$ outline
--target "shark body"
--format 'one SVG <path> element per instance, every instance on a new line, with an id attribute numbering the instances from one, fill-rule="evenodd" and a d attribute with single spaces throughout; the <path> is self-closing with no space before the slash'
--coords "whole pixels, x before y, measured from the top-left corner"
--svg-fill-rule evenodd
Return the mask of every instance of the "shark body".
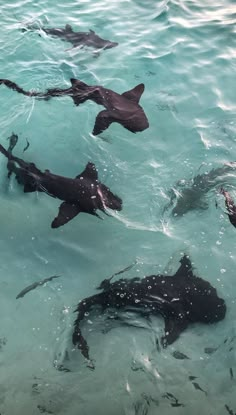
<path id="1" fill-rule="evenodd" d="M 54 174 L 48 170 L 42 171 L 36 167 L 34 163 L 27 162 L 20 158 L 13 155 L 11 151 L 7 150 L 0 144 L 0 152 L 7 157 L 8 161 L 7 167 L 8 169 L 8 175 L 15 174 L 16 179 L 24 188 L 25 193 L 38 191 L 43 192 L 52 197 L 62 200 L 57 217 L 51 223 L 51 228 L 57 228 L 65 224 L 82 212 L 98 216 L 97 209 L 105 213 L 107 208 L 115 210 L 122 210 L 122 201 L 119 197 L 112 193 L 110 189 L 104 184 L 99 181 L 97 169 L 93 163 L 87 163 L 85 170 L 74 178 L 67 177 Z"/>
<path id="2" fill-rule="evenodd" d="M 70 24 L 66 24 L 64 28 L 50 28 L 42 27 L 41 30 L 48 35 L 59 38 L 63 41 L 70 42 L 73 46 L 73 48 L 78 47 L 85 47 L 83 46 L 91 47 L 95 49 L 109 49 L 117 46 L 118 44 L 117 42 L 113 42 L 102 38 L 98 35 L 92 30 L 90 30 L 87 32 L 74 32 Z M 22 29 L 22 32 L 37 30 L 39 28 L 32 25 L 25 28 L 27 29 Z"/>
<path id="3" fill-rule="evenodd" d="M 0 85 L 3 84 L 9 88 L 27 96 L 40 98 L 45 100 L 49 100 L 53 97 L 70 96 L 73 100 L 75 105 L 78 106 L 88 100 L 91 100 L 106 109 L 98 113 L 92 134 L 97 135 L 103 132 L 114 122 L 121 124 L 125 128 L 134 133 L 141 132 L 149 127 L 149 123 L 146 115 L 142 107 L 140 106 L 139 101 L 144 91 L 144 84 L 140 84 L 132 89 L 121 94 L 99 85 L 91 86 L 77 79 L 71 78 L 71 87 L 65 89 L 55 88 L 48 89 L 46 92 L 42 92 L 26 91 L 15 83 L 7 79 L 0 79 Z"/>
<path id="4" fill-rule="evenodd" d="M 110 284 L 108 279 L 105 285 L 101 283 L 100 287 L 105 287 L 102 292 L 81 300 L 76 309 L 77 317 L 74 323 L 74 329 L 72 337 L 73 344 L 78 347 L 85 358 L 90 360 L 89 351 L 89 347 L 82 333 L 81 328 L 82 322 L 95 308 L 99 314 L 107 309 L 114 309 L 123 311 L 131 309 L 140 315 L 162 315 L 165 323 L 165 333 L 161 340 L 163 347 L 171 344 L 176 341 L 182 332 L 192 323 L 204 323 L 209 324 L 217 322 L 225 318 L 226 306 L 224 300 L 218 297 L 216 289 L 207 281 L 194 275 L 192 265 L 190 260 L 185 254 L 180 261 L 181 264 L 175 275 L 171 276 L 161 275 L 151 275 L 143 278 L 121 279 Z"/>

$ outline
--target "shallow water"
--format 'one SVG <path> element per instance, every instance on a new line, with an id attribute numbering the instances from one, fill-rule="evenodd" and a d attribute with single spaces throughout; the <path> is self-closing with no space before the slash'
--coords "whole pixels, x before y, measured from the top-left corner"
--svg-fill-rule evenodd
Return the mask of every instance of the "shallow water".
<path id="1" fill-rule="evenodd" d="M 123 199 L 123 210 L 101 220 L 83 213 L 59 230 L 50 229 L 50 224 L 57 213 L 60 202 L 42 193 L 25 195 L 13 177 L 8 183 L 5 157 L 1 156 L 0 164 L 1 208 L 1 259 L 0 400 L 0 413 L 6 415 L 50 413 L 74 415 L 79 414 L 140 415 L 161 413 L 218 415 L 236 412 L 235 383 L 236 372 L 235 273 L 235 231 L 224 212 L 224 203 L 216 185 L 206 196 L 208 210 L 191 210 L 181 218 L 174 217 L 166 207 L 170 199 L 170 189 L 180 180 L 191 180 L 195 175 L 221 166 L 225 161 L 236 161 L 236 111 L 235 94 L 236 40 L 235 36 L 236 8 L 234 1 L 162 1 L 156 2 L 147 0 L 50 2 L 45 0 L 16 2 L 11 0 L 1 5 L 0 48 L 1 70 L 0 78 L 9 78 L 27 90 L 69 86 L 72 76 L 90 84 L 99 84 L 121 93 L 142 82 L 146 85 L 141 101 L 151 128 L 134 135 L 117 123 L 96 138 L 91 133 L 99 107 L 90 101 L 76 108 L 68 96 L 47 102 L 31 99 L 0 86 L 0 109 L 1 143 L 7 145 L 7 139 L 13 131 L 20 136 L 15 153 L 34 163 L 41 169 L 49 168 L 54 173 L 74 177 L 82 171 L 89 160 L 95 162 L 101 180 Z M 96 367 L 95 371 L 89 371 L 80 352 L 71 352 L 71 331 L 74 318 L 73 310 L 80 299 L 93 294 L 100 281 L 136 260 L 136 266 L 124 275 L 128 277 L 142 276 L 167 270 L 174 275 L 182 252 L 190 254 L 198 275 L 210 281 L 227 303 L 227 315 L 224 321 L 211 326 L 197 324 L 189 327 L 173 345 L 164 350 L 157 350 L 155 339 L 163 334 L 163 318 L 153 318 L 151 327 L 133 328 L 118 327 L 103 335 L 101 320 L 84 329 Z M 102 37 L 119 43 L 118 47 L 100 52 L 99 56 L 90 48 L 68 50 L 72 45 L 46 35 L 38 36 L 38 32 L 21 32 L 21 28 L 31 23 L 49 27 L 63 27 L 67 22 L 75 30 L 86 31 L 91 28 Z M 16 300 L 16 296 L 25 286 L 52 275 L 62 276 Z M 68 364 L 72 372 L 57 371 L 55 367 L 64 361 L 66 350 L 70 351 Z M 224 177 L 222 184 L 230 183 L 231 192 L 236 201 L 235 177 Z M 173 400 L 166 398 L 166 392 L 173 395 L 185 406 L 172 407 Z M 171 354 L 177 349 L 190 359 L 178 360 Z M 194 376 L 203 391 L 195 389 L 188 376 Z M 213 354 L 205 354 L 204 347 L 219 347 Z M 23 153 L 27 138 L 30 143 L 29 149 Z"/>

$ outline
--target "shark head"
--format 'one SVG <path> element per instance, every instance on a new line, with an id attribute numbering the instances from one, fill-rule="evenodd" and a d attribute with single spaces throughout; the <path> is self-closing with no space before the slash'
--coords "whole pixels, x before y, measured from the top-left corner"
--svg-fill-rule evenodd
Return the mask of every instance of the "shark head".
<path id="1" fill-rule="evenodd" d="M 193 269 L 191 262 L 188 256 L 184 255 L 180 261 L 181 264 L 174 277 L 175 279 L 175 283 L 179 288 L 179 292 L 182 299 L 184 310 L 186 317 L 190 322 L 213 323 L 224 319 L 226 312 L 226 305 L 224 300 L 218 296 L 217 291 L 208 281 L 195 275 Z"/>
<path id="2" fill-rule="evenodd" d="M 185 300 L 186 308 L 186 312 L 189 316 L 189 320 L 193 322 L 200 322 L 209 324 L 217 322 L 222 320 L 225 318 L 226 310 L 226 305 L 224 300 L 218 296 L 216 289 L 210 285 L 210 283 L 198 277 L 195 277 L 195 281 L 192 289 L 186 296 Z"/>
<path id="3" fill-rule="evenodd" d="M 118 44 L 117 42 L 113 42 L 105 39 L 100 38 L 93 30 L 89 30 L 87 37 L 88 37 L 87 44 L 91 43 L 93 46 L 99 49 L 109 49 L 117 46 Z"/>
<path id="4" fill-rule="evenodd" d="M 117 195 L 113 194 L 109 188 L 105 185 L 101 183 L 100 183 L 98 187 L 98 193 L 102 202 L 103 207 L 104 209 L 108 208 L 114 210 L 118 210 L 118 211 L 122 210 L 122 200 Z"/>

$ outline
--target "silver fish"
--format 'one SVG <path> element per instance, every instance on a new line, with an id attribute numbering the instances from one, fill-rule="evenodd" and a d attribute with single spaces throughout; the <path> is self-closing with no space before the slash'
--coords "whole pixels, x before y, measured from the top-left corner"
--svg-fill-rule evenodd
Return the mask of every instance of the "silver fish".
<path id="1" fill-rule="evenodd" d="M 61 276 L 52 276 L 47 278 L 46 278 L 40 281 L 35 282 L 32 284 L 23 289 L 16 297 L 16 299 L 23 297 L 30 291 L 33 290 L 39 286 L 40 286 L 46 283 L 47 282 L 52 280 L 56 278 L 58 278 Z"/>

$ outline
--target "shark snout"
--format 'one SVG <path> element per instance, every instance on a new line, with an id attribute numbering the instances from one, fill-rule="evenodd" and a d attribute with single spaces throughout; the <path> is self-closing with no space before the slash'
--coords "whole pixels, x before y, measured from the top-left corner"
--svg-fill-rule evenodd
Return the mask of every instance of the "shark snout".
<path id="1" fill-rule="evenodd" d="M 118 46 L 118 43 L 117 42 L 113 42 L 109 41 L 105 44 L 104 49 L 108 49 Z"/>

